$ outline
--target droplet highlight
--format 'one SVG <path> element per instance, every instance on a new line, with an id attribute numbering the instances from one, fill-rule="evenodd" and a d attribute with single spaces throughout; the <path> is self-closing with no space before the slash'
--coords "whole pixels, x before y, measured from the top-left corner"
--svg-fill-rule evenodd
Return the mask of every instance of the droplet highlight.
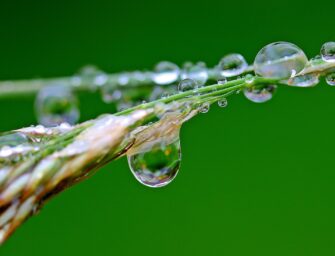
<path id="1" fill-rule="evenodd" d="M 183 92 L 196 89 L 197 88 L 197 84 L 196 81 L 195 81 L 191 79 L 187 78 L 188 79 L 181 80 L 178 86 L 178 90 L 179 92 Z"/>

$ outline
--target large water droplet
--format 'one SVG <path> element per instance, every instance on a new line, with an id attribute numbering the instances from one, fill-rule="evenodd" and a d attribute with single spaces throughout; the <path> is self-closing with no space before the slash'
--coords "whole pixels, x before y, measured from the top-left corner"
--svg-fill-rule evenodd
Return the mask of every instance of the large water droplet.
<path id="1" fill-rule="evenodd" d="M 335 62 L 335 42 L 327 42 L 321 47 L 321 51 L 320 51 L 322 59 L 327 62 Z"/>
<path id="2" fill-rule="evenodd" d="M 335 73 L 331 73 L 326 76 L 326 80 L 327 84 L 331 86 L 335 86 Z"/>
<path id="3" fill-rule="evenodd" d="M 296 74 L 303 70 L 307 64 L 308 60 L 304 52 L 300 48 L 295 45 L 291 43 L 285 42 L 276 42 L 268 45 L 261 49 L 257 55 L 254 62 L 254 69 L 255 73 L 259 75 L 264 77 L 275 78 L 279 78 L 283 79 L 291 77 L 292 73 Z"/>
<path id="4" fill-rule="evenodd" d="M 196 81 L 186 78 L 188 79 L 181 80 L 178 86 L 178 90 L 179 92 L 183 92 L 196 89 L 197 88 L 197 84 Z"/>
<path id="5" fill-rule="evenodd" d="M 191 79 L 197 82 L 198 85 L 203 85 L 207 82 L 208 78 L 208 71 L 206 66 L 205 63 L 201 62 L 199 62 L 194 65 L 191 63 L 189 62 L 184 64 L 183 69 L 181 74 L 181 78 L 184 79 Z"/>
<path id="6" fill-rule="evenodd" d="M 148 150 L 147 151 L 128 156 L 128 162 L 131 170 L 137 180 L 144 185 L 151 187 L 160 187 L 165 186 L 171 182 L 176 176 L 179 170 L 181 161 L 181 153 L 180 142 L 179 138 L 173 142 L 167 145 L 163 143 L 157 144 Z"/>
<path id="7" fill-rule="evenodd" d="M 260 89 L 251 87 L 252 88 L 247 88 L 243 91 L 246 98 L 253 102 L 258 103 L 262 103 L 271 100 L 276 89 L 276 86 L 274 85 L 269 85 L 265 87 Z"/>
<path id="8" fill-rule="evenodd" d="M 246 61 L 242 55 L 238 54 L 230 54 L 225 56 L 224 56 L 219 63 L 217 68 L 218 68 L 219 73 L 223 76 L 228 77 L 236 76 L 242 74 L 248 67 L 248 65 Z"/>
<path id="9" fill-rule="evenodd" d="M 65 122 L 70 124 L 74 124 L 78 121 L 79 117 L 79 112 L 77 100 L 75 96 L 72 92 L 70 88 L 61 84 L 56 84 L 54 85 L 50 85 L 45 87 L 40 90 L 36 98 L 35 107 L 38 119 L 40 124 L 47 126 L 55 126 Z"/>
<path id="10" fill-rule="evenodd" d="M 163 85 L 170 84 L 177 81 L 180 72 L 179 67 L 175 64 L 171 62 L 166 61 L 162 61 L 155 66 L 154 70 L 154 74 L 152 75 L 152 79 L 156 84 Z"/>
<path id="11" fill-rule="evenodd" d="M 311 87 L 317 85 L 319 82 L 319 76 L 315 74 L 304 74 L 306 75 L 301 75 L 293 77 L 292 78 L 288 80 L 288 85 L 300 87 Z"/>

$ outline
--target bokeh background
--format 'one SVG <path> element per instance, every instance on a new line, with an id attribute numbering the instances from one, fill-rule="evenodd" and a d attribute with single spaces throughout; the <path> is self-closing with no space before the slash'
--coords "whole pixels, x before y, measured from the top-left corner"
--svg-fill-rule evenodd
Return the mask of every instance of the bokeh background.
<path id="1" fill-rule="evenodd" d="M 150 189 L 141 185 L 132 177 L 125 159 L 121 159 L 101 169 L 95 176 L 60 195 L 45 206 L 41 213 L 24 224 L 0 250 L 0 255 L 8 256 L 71 255 L 202 255 L 312 256 L 335 255 L 335 174 L 334 169 L 335 89 L 322 82 L 318 87 L 308 89 L 281 87 L 272 101 L 264 104 L 256 104 L 248 101 L 241 95 L 230 97 L 228 108 L 222 110 L 214 105 L 208 114 L 200 115 L 184 125 L 181 136 L 183 155 L 182 167 L 176 180 L 169 186 L 159 189 Z M 152 68 L 159 60 L 170 60 L 180 65 L 185 61 L 203 61 L 213 67 L 225 53 L 240 52 L 251 63 L 260 48 L 268 43 L 282 40 L 296 43 L 311 57 L 317 55 L 323 42 L 334 40 L 334 0 L 315 2 L 284 0 L 275 2 L 265 1 L 116 1 L 10 1 L 0 2 L 0 80 L 71 75 L 86 64 L 94 64 L 108 72 Z M 33 110 L 33 96 L 17 99 L 0 99 L 0 132 L 36 123 Z M 85 94 L 80 97 L 83 121 L 115 108 L 103 103 L 98 94 Z"/>

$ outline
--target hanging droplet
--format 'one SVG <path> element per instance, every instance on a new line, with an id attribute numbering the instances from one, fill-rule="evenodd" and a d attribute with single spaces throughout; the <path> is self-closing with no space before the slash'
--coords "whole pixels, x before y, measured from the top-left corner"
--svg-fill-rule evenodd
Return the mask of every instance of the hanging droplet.
<path id="1" fill-rule="evenodd" d="M 291 43 L 285 42 L 275 42 L 277 43 L 272 43 L 266 46 L 259 51 L 255 59 L 254 64 L 254 69 L 255 73 L 259 75 L 264 77 L 275 78 L 279 78 L 283 79 L 291 77 L 292 73 L 296 74 L 303 70 L 307 64 L 308 60 L 304 52 L 300 48 L 295 45 Z"/>
<path id="2" fill-rule="evenodd" d="M 219 73 L 223 76 L 228 77 L 237 76 L 243 73 L 248 67 L 248 65 L 246 61 L 242 55 L 238 54 L 230 54 L 225 56 L 224 56 L 219 63 L 217 68 L 218 68 Z"/>
<path id="3" fill-rule="evenodd" d="M 199 112 L 202 113 L 207 113 L 208 112 L 210 108 L 210 104 L 207 102 L 203 103 L 199 106 Z"/>
<path id="4" fill-rule="evenodd" d="M 327 42 L 321 47 L 321 51 L 320 51 L 322 59 L 327 62 L 335 62 L 335 42 Z"/>
<path id="5" fill-rule="evenodd" d="M 304 74 L 306 75 L 301 75 L 290 78 L 287 83 L 291 86 L 302 87 L 311 87 L 317 85 L 319 82 L 319 76 L 315 74 Z"/>
<path id="6" fill-rule="evenodd" d="M 181 158 L 181 153 L 180 142 L 179 137 L 174 142 L 167 145 L 163 143 L 156 145 L 147 151 L 132 155 L 128 156 L 128 162 L 131 170 L 136 179 L 141 183 L 149 187 L 160 187 L 168 185 L 176 176 L 180 168 Z"/>
<path id="7" fill-rule="evenodd" d="M 155 66 L 153 76 L 152 74 L 152 79 L 156 84 L 163 85 L 169 84 L 173 83 L 177 81 L 180 73 L 180 71 L 179 67 L 175 64 L 171 62 L 166 61 L 162 61 Z"/>
<path id="8" fill-rule="evenodd" d="M 325 79 L 326 79 L 327 84 L 331 86 L 335 86 L 335 73 L 331 73 L 327 75 Z"/>
<path id="9" fill-rule="evenodd" d="M 227 83 L 227 78 L 224 76 L 220 75 L 217 81 L 217 84 L 222 85 L 226 83 Z"/>
<path id="10" fill-rule="evenodd" d="M 226 107 L 227 107 L 228 103 L 227 99 L 225 98 L 221 99 L 218 101 L 218 106 L 223 108 Z"/>
<path id="11" fill-rule="evenodd" d="M 269 85 L 263 88 L 258 88 L 250 87 L 243 90 L 245 91 L 243 91 L 246 98 L 253 102 L 258 103 L 262 103 L 271 100 L 276 89 L 276 85 Z"/>
<path id="12" fill-rule="evenodd" d="M 197 84 L 201 86 L 205 84 L 207 82 L 208 78 L 208 71 L 205 63 L 201 62 L 199 62 L 194 65 L 191 63 L 189 62 L 184 64 L 183 69 L 181 75 L 181 79 L 190 79 L 194 80 Z"/>
<path id="13" fill-rule="evenodd" d="M 79 118 L 79 114 L 78 103 L 76 98 L 69 87 L 61 84 L 54 84 L 42 88 L 39 92 L 36 99 L 35 106 L 37 117 L 40 124 L 47 126 L 54 126 L 59 125 L 63 123 L 75 124 Z"/>
<path id="14" fill-rule="evenodd" d="M 186 78 L 188 79 L 181 80 L 178 86 L 178 90 L 179 92 L 183 92 L 196 89 L 197 88 L 197 84 L 196 81 Z"/>

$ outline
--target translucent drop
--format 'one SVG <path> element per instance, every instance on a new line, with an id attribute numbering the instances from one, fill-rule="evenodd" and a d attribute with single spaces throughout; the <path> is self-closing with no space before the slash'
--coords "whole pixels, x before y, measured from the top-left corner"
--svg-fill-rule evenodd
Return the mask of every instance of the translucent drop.
<path id="1" fill-rule="evenodd" d="M 252 74 L 247 74 L 245 77 L 245 82 L 248 84 L 252 84 L 254 81 L 254 76 L 250 75 Z"/>
<path id="2" fill-rule="evenodd" d="M 37 96 L 35 103 L 35 107 L 38 120 L 40 124 L 47 126 L 55 126 L 65 122 L 69 124 L 74 124 L 78 121 L 80 113 L 79 112 L 77 100 L 75 96 L 72 92 L 70 88 L 61 84 L 56 84 L 54 85 L 46 86 L 40 90 Z"/>
<path id="3" fill-rule="evenodd" d="M 26 143 L 32 142 L 32 141 L 28 136 L 23 133 L 19 132 L 12 132 L 8 133 L 4 133 L 0 134 L 0 148 L 4 146 L 9 146 L 11 147 L 20 145 Z"/>
<path id="4" fill-rule="evenodd" d="M 218 101 L 218 106 L 223 108 L 226 107 L 227 107 L 228 103 L 227 99 L 225 98 Z"/>
<path id="5" fill-rule="evenodd" d="M 218 80 L 217 79 L 217 83 L 220 85 L 224 85 L 223 84 L 227 83 L 227 78 L 224 76 L 220 76 Z"/>
<path id="6" fill-rule="evenodd" d="M 321 51 L 320 51 L 322 59 L 327 62 L 335 62 L 335 42 L 327 42 L 321 47 Z"/>
<path id="7" fill-rule="evenodd" d="M 170 84 L 177 81 L 180 73 L 180 71 L 179 67 L 175 64 L 171 62 L 166 61 L 162 61 L 155 66 L 154 70 L 154 74 L 152 75 L 152 79 L 156 84 L 163 85 Z"/>
<path id="8" fill-rule="evenodd" d="M 181 151 L 180 142 L 179 138 L 171 144 L 165 145 L 164 143 L 156 145 L 146 152 L 142 152 L 134 155 L 128 156 L 128 162 L 131 170 L 136 179 L 141 183 L 149 187 L 160 187 L 168 185 L 176 176 L 180 168 L 181 158 Z"/>
<path id="9" fill-rule="evenodd" d="M 238 54 L 230 54 L 225 56 L 224 56 L 219 63 L 217 68 L 218 68 L 219 73 L 223 76 L 228 77 L 237 76 L 243 73 L 248 67 L 248 65 L 246 61 L 242 55 Z"/>
<path id="10" fill-rule="evenodd" d="M 89 86 L 90 89 L 94 91 L 95 90 L 99 87 L 105 84 L 108 80 L 108 75 L 103 72 L 96 67 L 92 65 L 90 65 L 83 67 L 80 71 L 80 73 L 79 78 L 82 83 L 88 86 Z"/>
<path id="11" fill-rule="evenodd" d="M 193 64 L 189 62 L 184 64 L 183 69 L 181 74 L 181 78 L 184 79 L 191 79 L 197 82 L 198 85 L 203 85 L 207 82 L 208 78 L 208 71 L 206 66 L 205 63 L 201 62 L 199 62 L 194 65 Z"/>
<path id="12" fill-rule="evenodd" d="M 311 87 L 317 85 L 319 82 L 319 76 L 315 74 L 306 74 L 304 75 L 296 76 L 288 80 L 288 85 L 299 87 Z"/>
<path id="13" fill-rule="evenodd" d="M 210 108 L 210 104 L 208 102 L 204 102 L 206 103 L 201 104 L 199 108 L 199 112 L 202 113 L 207 113 L 208 112 Z"/>
<path id="14" fill-rule="evenodd" d="M 291 77 L 292 73 L 296 74 L 303 70 L 307 64 L 308 60 L 304 52 L 300 48 L 295 45 L 291 43 L 285 42 L 275 42 L 277 43 L 272 43 L 266 46 L 259 51 L 255 59 L 254 64 L 254 69 L 255 73 L 259 75 L 264 77 L 275 78 L 279 78 L 283 79 Z"/>
<path id="15" fill-rule="evenodd" d="M 262 103 L 271 100 L 276 89 L 276 85 L 269 85 L 265 87 L 260 89 L 256 88 L 247 88 L 243 91 L 246 98 L 253 102 L 258 103 Z"/>
<path id="16" fill-rule="evenodd" d="M 191 79 L 187 78 L 188 79 L 181 80 L 178 86 L 178 90 L 179 92 L 183 92 L 196 89 L 197 88 L 197 84 L 196 81 L 195 81 Z"/>
<path id="17" fill-rule="evenodd" d="M 117 88 L 117 82 L 115 81 L 111 81 L 102 86 L 101 89 L 101 95 L 104 102 L 107 103 L 115 102 L 121 99 L 122 97 L 122 91 L 118 89 Z"/>
<path id="18" fill-rule="evenodd" d="M 326 80 L 327 84 L 331 86 L 335 86 L 335 73 L 331 73 L 326 76 Z"/>

